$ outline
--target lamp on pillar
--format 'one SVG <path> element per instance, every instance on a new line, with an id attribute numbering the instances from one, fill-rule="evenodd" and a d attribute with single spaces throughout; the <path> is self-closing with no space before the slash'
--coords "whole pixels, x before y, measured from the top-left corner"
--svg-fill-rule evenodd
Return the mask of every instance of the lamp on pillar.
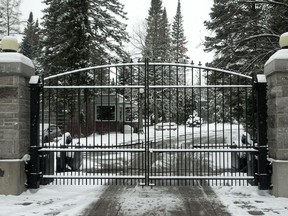
<path id="1" fill-rule="evenodd" d="M 3 36 L 1 43 L 1 47 L 3 52 L 17 52 L 19 48 L 19 44 L 16 38 L 9 36 L 5 36 L 4 38 Z"/>
<path id="2" fill-rule="evenodd" d="M 288 48 L 288 32 L 284 33 L 280 36 L 279 43 L 281 49 L 283 49 Z"/>

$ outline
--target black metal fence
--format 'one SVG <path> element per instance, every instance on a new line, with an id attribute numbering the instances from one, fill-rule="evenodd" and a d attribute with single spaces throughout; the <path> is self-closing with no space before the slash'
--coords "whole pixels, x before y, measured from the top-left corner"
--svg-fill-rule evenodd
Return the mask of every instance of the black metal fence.
<path id="1" fill-rule="evenodd" d="M 40 108 L 40 127 L 40 142 L 36 148 L 40 159 L 39 178 L 42 184 L 123 184 L 160 185 L 237 185 L 258 184 L 257 172 L 258 147 L 256 139 L 256 116 L 257 110 L 253 85 L 258 82 L 248 76 L 229 71 L 190 64 L 150 62 L 146 61 L 104 65 L 71 71 L 44 78 L 42 82 L 44 90 L 38 89 L 41 93 Z"/>

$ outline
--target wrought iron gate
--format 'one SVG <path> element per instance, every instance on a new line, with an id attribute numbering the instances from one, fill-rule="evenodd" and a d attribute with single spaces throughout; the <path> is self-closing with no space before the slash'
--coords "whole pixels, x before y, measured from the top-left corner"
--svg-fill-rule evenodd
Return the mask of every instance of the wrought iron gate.
<path id="1" fill-rule="evenodd" d="M 102 184 L 179 185 L 243 185 L 257 183 L 258 160 L 258 147 L 256 139 L 256 107 L 254 87 L 258 82 L 249 76 L 229 71 L 206 67 L 199 65 L 179 63 L 162 63 L 146 61 L 104 65 L 71 71 L 47 77 L 40 81 L 35 77 L 31 84 L 31 97 L 35 99 L 31 104 L 31 145 L 32 167 L 28 173 L 28 181 L 32 187 L 37 187 L 39 180 L 43 184 Z M 41 93 L 40 101 L 36 100 Z M 68 139 L 70 133 L 72 140 Z"/>

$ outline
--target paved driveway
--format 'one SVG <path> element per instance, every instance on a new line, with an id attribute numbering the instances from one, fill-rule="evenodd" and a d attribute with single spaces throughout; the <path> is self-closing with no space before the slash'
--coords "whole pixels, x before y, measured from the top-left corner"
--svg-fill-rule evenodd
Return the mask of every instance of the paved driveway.
<path id="1" fill-rule="evenodd" d="M 135 216 L 139 215 L 152 216 L 169 216 L 167 215 L 176 216 L 213 216 L 217 215 L 222 216 L 227 216 L 231 215 L 225 211 L 225 206 L 221 204 L 216 195 L 211 188 L 207 186 L 203 187 L 199 186 L 156 186 L 152 188 L 148 187 L 115 185 L 107 186 L 107 190 L 103 193 L 98 202 L 91 205 L 82 215 L 97 216 Z"/>

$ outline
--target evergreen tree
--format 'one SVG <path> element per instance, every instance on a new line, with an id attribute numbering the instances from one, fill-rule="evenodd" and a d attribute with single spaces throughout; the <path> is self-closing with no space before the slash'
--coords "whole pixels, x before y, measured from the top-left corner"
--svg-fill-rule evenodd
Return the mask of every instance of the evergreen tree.
<path id="1" fill-rule="evenodd" d="M 145 49 L 143 53 L 143 58 L 157 59 L 161 58 L 161 53 L 163 53 L 161 50 L 162 41 L 161 34 L 161 27 L 163 19 L 163 14 L 162 1 L 160 0 L 151 0 L 151 5 L 148 13 L 147 24 L 147 34 L 145 40 Z"/>
<path id="2" fill-rule="evenodd" d="M 186 58 L 185 54 L 188 50 L 186 47 L 187 41 L 184 33 L 183 22 L 183 17 L 181 11 L 181 4 L 180 0 L 178 0 L 178 4 L 176 14 L 174 18 L 174 21 L 172 25 L 172 55 L 174 60 L 179 61 L 180 59 L 184 59 Z"/>
<path id="3" fill-rule="evenodd" d="M 151 0 L 151 5 L 148 12 L 147 25 L 147 32 L 145 40 L 145 44 L 143 54 L 142 52 L 144 58 L 148 58 L 153 61 L 160 61 L 167 60 L 171 57 L 170 53 L 171 49 L 171 43 L 170 26 L 168 21 L 166 9 L 162 7 L 162 0 Z M 164 121 L 169 119 L 169 117 L 165 115 L 164 109 L 166 110 L 169 103 L 168 96 L 169 98 L 169 90 L 161 90 L 155 89 L 149 92 L 150 93 L 149 98 L 150 102 L 149 103 L 150 105 L 148 113 L 152 116 L 154 116 L 154 123 L 158 123 L 158 122 L 161 117 Z M 149 70 L 148 77 L 146 78 L 150 85 L 164 85 L 170 83 L 170 77 L 176 77 L 171 75 L 171 70 L 162 68 L 163 70 L 155 68 L 153 70 Z M 162 104 L 158 102 L 161 97 L 163 102 Z"/>
<path id="4" fill-rule="evenodd" d="M 33 15 L 32 11 L 31 13 L 30 11 L 29 17 L 27 23 L 27 25 L 24 30 L 24 34 L 23 41 L 21 47 L 21 51 L 23 54 L 24 55 L 31 59 L 32 61 L 36 59 L 36 57 L 40 54 L 39 51 L 39 30 L 38 21 L 34 22 Z"/>
<path id="5" fill-rule="evenodd" d="M 42 67 L 42 72 L 45 77 L 66 71 L 83 68 L 93 65 L 104 64 L 110 62 L 110 59 L 127 57 L 123 47 L 123 42 L 128 41 L 128 35 L 126 32 L 126 26 L 120 20 L 126 19 L 126 15 L 123 10 L 123 5 L 116 0 L 70 0 L 66 1 L 56 0 L 43 0 L 47 7 L 44 9 L 43 28 L 41 32 L 42 38 L 41 45 L 43 54 L 40 59 Z M 52 89 L 49 93 L 50 101 L 57 100 L 54 104 L 58 104 L 54 108 L 57 114 L 66 110 L 70 114 L 71 122 L 75 118 L 84 120 L 89 117 L 83 116 L 80 111 L 90 99 L 94 96 L 90 94 L 89 89 L 82 92 L 75 90 L 70 92 L 68 97 L 64 92 L 56 98 L 52 96 L 57 92 Z M 102 70 L 74 74 L 69 78 L 69 84 L 74 85 L 86 85 L 90 84 L 97 85 L 110 85 L 109 77 L 110 69 L 102 69 Z M 51 85 L 61 85 L 63 81 L 58 81 L 52 80 Z M 79 135 L 81 134 L 82 126 L 83 121 L 81 121 Z M 80 101 L 83 93 L 85 102 Z M 108 93 L 107 89 L 100 92 L 102 93 Z"/>
<path id="6" fill-rule="evenodd" d="M 40 37 L 41 35 L 41 28 L 40 30 L 38 19 L 37 19 L 35 24 L 34 31 L 35 32 L 34 37 L 34 50 L 35 48 L 34 55 L 34 64 L 37 70 L 35 71 L 40 71 L 38 70 L 40 67 L 39 58 L 41 55 Z"/>
<path id="7" fill-rule="evenodd" d="M 176 13 L 172 26 L 172 58 L 177 62 L 185 61 L 186 57 L 185 53 L 186 53 L 188 49 L 186 47 L 187 41 L 184 33 L 183 22 L 183 17 L 181 11 L 181 4 L 180 0 L 178 0 L 178 3 Z M 187 112 L 191 106 L 190 101 L 196 100 L 192 98 L 191 97 L 192 94 L 188 94 L 192 91 L 190 90 L 182 89 L 178 89 L 176 90 L 177 100 L 177 104 L 176 111 L 177 109 L 176 122 L 179 123 L 185 123 L 186 119 L 188 118 L 187 113 Z M 175 83 L 176 85 L 180 84 L 184 85 L 186 84 L 185 75 L 185 68 L 181 68 L 176 70 L 175 79 Z M 189 112 L 192 113 L 192 111 Z"/>
<path id="8" fill-rule="evenodd" d="M 277 36 L 288 31 L 288 1 L 286 0 L 278 0 L 280 1 L 275 1 L 271 2 L 268 6 L 266 3 L 266 11 L 270 10 L 269 11 L 269 22 L 269 31 L 267 31 L 267 34 L 269 34 Z M 276 47 L 277 49 L 278 43 L 274 41 L 276 41 L 277 37 L 276 38 L 274 37 L 273 39 L 273 46 L 275 46 L 274 51 Z"/>
<path id="9" fill-rule="evenodd" d="M 62 1 L 56 0 L 45 0 L 44 3 L 48 6 L 44 11 L 43 33 L 44 39 L 42 43 L 44 50 L 44 56 L 41 57 L 43 66 L 49 75 L 57 72 L 64 71 L 86 67 L 90 65 L 101 64 L 107 62 L 112 58 L 126 57 L 126 54 L 123 50 L 123 42 L 128 41 L 128 36 L 125 30 L 126 26 L 118 20 L 120 19 L 126 19 L 126 15 L 123 11 L 123 5 L 116 0 L 103 1 L 85 0 Z M 99 74 L 102 81 L 108 75 Z"/>
<path id="10" fill-rule="evenodd" d="M 20 30 L 19 28 L 20 26 L 20 19 L 21 13 L 19 8 L 21 3 L 21 0 L 0 0 L 0 35 L 5 36 L 5 35 L 18 34 Z"/>
<path id="11" fill-rule="evenodd" d="M 52 75 L 61 72 L 80 68 L 88 66 L 90 45 L 88 33 L 89 32 L 88 13 L 88 2 L 79 0 L 70 1 L 48 0 L 43 1 L 48 7 L 44 11 L 43 24 L 43 29 L 41 33 L 44 37 L 42 43 L 44 54 L 41 58 L 41 63 L 45 72 L 45 76 Z"/>
<path id="12" fill-rule="evenodd" d="M 236 71 L 252 76 L 253 74 L 262 73 L 264 64 L 272 54 L 278 47 L 278 41 L 279 33 L 274 27 L 285 24 L 285 19 L 274 19 L 278 12 L 281 17 L 285 17 L 285 11 L 288 9 L 283 9 L 284 5 L 277 8 L 281 3 L 281 1 L 265 1 L 215 0 L 210 14 L 211 20 L 205 22 L 206 28 L 214 33 L 213 36 L 207 37 L 205 43 L 206 51 L 214 51 L 216 55 L 210 66 Z M 209 94 L 218 100 L 210 101 L 209 107 L 224 107 L 216 112 L 209 112 L 213 115 L 208 118 L 219 122 L 219 116 L 223 122 L 235 120 L 244 124 L 242 120 L 245 115 L 248 119 L 246 129 L 250 133 L 253 122 L 252 98 L 247 98 L 252 102 L 248 105 L 243 102 L 248 93 L 239 89 L 238 92 L 226 91 L 217 90 L 217 91 L 210 91 Z M 221 84 L 225 81 L 220 74 L 212 77 L 208 77 L 208 84 Z M 241 79 L 238 77 L 231 77 L 230 82 L 246 84 L 245 82 L 249 84 L 247 80 Z M 281 25 L 279 20 L 284 21 Z M 271 13 L 275 9 L 277 12 Z M 281 7 L 283 11 L 278 10 Z"/>
<path id="13" fill-rule="evenodd" d="M 278 37 L 270 31 L 269 22 L 270 18 L 268 4 L 258 3 L 256 1 L 246 2 L 241 1 L 229 0 L 215 1 L 210 14 L 211 20 L 205 22 L 206 28 L 214 33 L 214 36 L 206 37 L 205 46 L 207 51 L 214 51 L 216 55 L 215 58 L 210 65 L 216 67 L 224 68 L 230 70 L 240 71 L 246 74 L 258 73 L 262 72 L 264 63 L 271 55 L 271 51 L 275 45 L 275 41 Z"/>
<path id="14" fill-rule="evenodd" d="M 88 0 L 90 5 L 89 10 L 89 25 L 91 30 L 90 32 L 92 51 L 91 59 L 95 65 L 95 63 L 99 64 L 100 63 L 106 62 L 110 59 L 128 59 L 128 54 L 123 50 L 124 45 L 123 43 L 129 41 L 128 36 L 126 29 L 126 25 L 120 21 L 127 20 L 126 13 L 124 10 L 124 5 L 119 2 L 119 0 L 105 0 L 107 1 L 99 0 Z"/>
<path id="15" fill-rule="evenodd" d="M 160 55 L 161 59 L 166 60 L 166 61 L 171 57 L 170 53 L 171 47 L 171 41 L 170 26 L 167 15 L 166 8 L 164 8 L 161 20 L 160 32 L 159 37 L 160 35 Z"/>

